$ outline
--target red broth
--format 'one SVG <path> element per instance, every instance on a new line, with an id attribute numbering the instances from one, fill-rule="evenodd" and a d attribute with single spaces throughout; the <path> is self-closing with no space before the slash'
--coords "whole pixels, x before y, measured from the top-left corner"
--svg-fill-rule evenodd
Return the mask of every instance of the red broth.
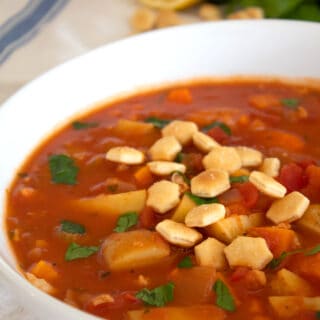
<path id="1" fill-rule="evenodd" d="M 264 221 L 239 233 L 247 237 L 264 238 L 274 259 L 260 270 L 245 266 L 221 267 L 199 265 L 192 246 L 187 248 L 171 244 L 157 233 L 156 241 L 170 248 L 170 254 L 153 264 L 140 267 L 127 266 L 124 270 L 113 270 L 104 258 L 105 240 L 117 232 L 113 231 L 121 214 L 115 214 L 95 206 L 81 206 L 83 199 L 147 189 L 158 180 L 171 180 L 170 174 L 162 177 L 150 173 L 145 164 L 129 165 L 106 160 L 106 152 L 116 146 L 127 146 L 136 148 L 148 156 L 148 150 L 161 136 L 161 129 L 151 126 L 134 126 L 152 116 L 158 119 L 192 121 L 204 132 L 207 125 L 219 120 L 206 133 L 224 146 L 248 146 L 262 152 L 264 157 L 274 157 L 280 159 L 281 167 L 275 179 L 287 188 L 287 192 L 297 191 L 306 196 L 312 205 L 320 203 L 320 147 L 319 143 L 320 103 L 320 91 L 306 87 L 275 82 L 253 81 L 232 81 L 224 83 L 205 83 L 141 93 L 102 107 L 57 132 L 33 152 L 20 169 L 8 192 L 8 206 L 5 218 L 9 238 L 20 268 L 31 282 L 61 300 L 85 311 L 111 320 L 170 319 L 251 319 L 256 320 L 279 319 L 319 319 L 320 303 L 316 298 L 320 295 L 320 254 L 317 246 L 320 242 L 320 227 L 311 232 L 300 220 L 275 224 L 266 217 L 266 213 L 275 199 L 263 193 L 247 180 L 251 171 L 260 169 L 249 167 L 233 172 L 231 176 L 242 176 L 245 181 L 233 180 L 230 190 L 218 195 L 216 200 L 226 208 L 226 218 L 259 213 Z M 136 214 L 138 218 L 125 232 L 137 230 L 151 230 L 155 236 L 155 227 L 160 221 L 173 217 L 176 207 L 162 214 L 144 204 Z M 175 160 L 185 163 L 187 180 L 191 179 L 202 171 L 204 153 L 188 142 Z M 73 169 L 64 183 L 54 180 L 53 170 L 58 180 L 63 168 L 50 169 L 49 162 L 56 155 L 65 155 L 64 159 Z M 204 236 L 200 242 L 213 235 L 209 228 L 195 228 Z M 314 206 L 312 216 L 320 221 L 320 206 Z M 161 298 L 151 290 L 164 286 Z M 269 297 L 281 298 L 275 308 Z M 167 297 L 170 285 L 174 286 L 173 297 Z M 72 251 L 70 260 L 65 257 L 68 248 Z M 118 202 L 118 212 L 125 205 Z M 143 310 L 130 314 L 129 310 Z"/>

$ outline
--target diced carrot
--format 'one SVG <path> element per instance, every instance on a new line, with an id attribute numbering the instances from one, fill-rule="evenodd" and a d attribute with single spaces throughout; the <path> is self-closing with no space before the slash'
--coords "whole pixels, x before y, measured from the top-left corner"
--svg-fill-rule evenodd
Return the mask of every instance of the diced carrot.
<path id="1" fill-rule="evenodd" d="M 295 232 L 293 230 L 276 227 L 272 226 L 273 227 L 255 227 L 248 230 L 248 235 L 256 237 L 261 237 L 265 239 L 270 250 L 273 253 L 274 257 L 279 257 L 283 252 L 287 252 L 293 249 L 294 245 L 295 236 Z"/>
<path id="2" fill-rule="evenodd" d="M 40 248 L 47 248 L 48 246 L 48 242 L 45 240 L 36 240 L 35 243 L 35 247 Z"/>
<path id="3" fill-rule="evenodd" d="M 284 149 L 287 151 L 301 151 L 305 147 L 305 143 L 302 137 L 296 134 L 283 131 L 269 128 L 268 130 L 260 130 L 255 133 L 256 138 L 259 139 L 260 143 L 266 147 L 279 147 Z"/>
<path id="4" fill-rule="evenodd" d="M 37 278 L 44 279 L 50 282 L 50 281 L 54 280 L 58 278 L 58 273 L 51 263 L 48 262 L 43 260 L 41 260 L 35 264 L 31 269 L 30 272 L 36 276 Z"/>
<path id="5" fill-rule="evenodd" d="M 192 96 L 190 90 L 186 88 L 180 88 L 176 89 L 172 89 L 169 93 L 167 97 L 168 100 L 172 102 L 186 104 L 188 104 L 192 102 Z"/>
<path id="6" fill-rule="evenodd" d="M 249 122 L 250 122 L 250 118 L 249 115 L 245 114 L 244 114 L 239 117 L 241 118 L 239 118 L 237 123 L 242 126 L 248 126 Z"/>
<path id="7" fill-rule="evenodd" d="M 296 255 L 290 259 L 290 264 L 288 268 L 294 272 L 305 278 L 315 281 L 316 281 L 320 284 L 320 253 L 317 254 L 308 256 L 307 256 L 303 254 Z"/>
<path id="8" fill-rule="evenodd" d="M 297 114 L 299 118 L 300 119 L 304 119 L 308 118 L 308 112 L 304 107 L 300 106 L 297 109 Z"/>
<path id="9" fill-rule="evenodd" d="M 267 110 L 269 109 L 273 109 L 277 108 L 278 109 L 281 105 L 281 103 L 277 97 L 273 95 L 269 94 L 256 94 L 258 95 L 253 95 L 249 97 L 249 104 L 253 107 L 257 109 Z"/>
<path id="10" fill-rule="evenodd" d="M 307 178 L 308 176 L 309 185 L 313 186 L 317 188 L 319 188 L 320 186 L 320 167 L 315 165 L 311 165 L 307 167 L 306 172 Z"/>
<path id="11" fill-rule="evenodd" d="M 148 166 L 144 166 L 140 168 L 133 174 L 137 183 L 138 187 L 145 187 L 149 186 L 154 182 L 154 178 Z"/>
<path id="12" fill-rule="evenodd" d="M 154 211 L 149 207 L 145 207 L 141 212 L 139 215 L 139 221 L 142 228 L 151 229 L 153 229 L 157 223 L 157 222 Z"/>

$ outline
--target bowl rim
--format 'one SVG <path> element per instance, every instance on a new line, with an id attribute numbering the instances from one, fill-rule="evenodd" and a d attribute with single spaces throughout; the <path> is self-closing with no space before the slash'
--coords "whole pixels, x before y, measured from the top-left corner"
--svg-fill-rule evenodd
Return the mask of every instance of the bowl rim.
<path id="1" fill-rule="evenodd" d="M 98 52 L 125 43 L 129 44 L 139 39 L 145 39 L 146 42 L 150 37 L 155 37 L 159 35 L 164 35 L 168 33 L 185 31 L 186 32 L 191 29 L 196 29 L 201 28 L 205 29 L 211 26 L 220 26 L 233 24 L 235 25 L 239 24 L 243 25 L 245 24 L 254 26 L 257 24 L 263 25 L 284 26 L 300 25 L 307 26 L 318 29 L 320 34 L 320 23 L 312 22 L 273 19 L 259 21 L 245 20 L 236 20 L 213 22 L 202 22 L 189 25 L 179 26 L 166 29 L 150 31 L 145 33 L 132 36 L 103 45 L 95 49 L 68 60 L 50 69 L 23 86 L 4 102 L 0 107 L 0 117 L 11 108 L 17 98 L 42 81 L 54 73 L 59 71 L 69 65 L 78 63 L 85 58 L 93 56 Z M 41 305 L 49 304 L 63 311 L 66 317 L 70 316 L 74 317 L 76 316 L 80 319 L 92 320 L 101 319 L 97 317 L 79 309 L 73 307 L 64 302 L 49 295 L 36 288 L 24 278 L 19 268 L 12 269 L 0 254 L 0 272 L 4 275 L 4 279 L 14 284 L 15 290 L 19 290 L 24 293 L 32 296 L 39 301 Z M 10 252 L 10 255 L 14 255 L 10 246 L 8 236 L 5 246 Z M 5 218 L 5 209 L 3 215 L 0 216 L 0 220 Z M 34 145 L 34 149 L 40 143 L 38 142 Z M 5 206 L 5 202 L 0 205 Z M 54 127 L 53 131 L 57 131 Z M 17 262 L 16 258 L 13 259 Z"/>

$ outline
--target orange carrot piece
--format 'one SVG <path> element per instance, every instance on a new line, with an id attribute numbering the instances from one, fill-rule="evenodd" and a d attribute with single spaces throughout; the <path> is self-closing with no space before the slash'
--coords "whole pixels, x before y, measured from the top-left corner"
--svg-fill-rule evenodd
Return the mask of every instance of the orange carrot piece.
<path id="1" fill-rule="evenodd" d="M 49 282 L 58 278 L 58 273 L 51 263 L 48 262 L 43 260 L 41 260 L 35 264 L 31 269 L 30 272 L 36 276 L 38 278 L 43 279 L 49 281 Z"/>
<path id="2" fill-rule="evenodd" d="M 295 237 L 295 233 L 293 230 L 276 227 L 254 227 L 248 230 L 248 236 L 261 237 L 265 239 L 271 252 L 273 253 L 274 257 L 279 257 L 283 252 L 287 252 L 293 249 Z"/>
<path id="3" fill-rule="evenodd" d="M 267 110 L 271 108 L 280 107 L 281 105 L 280 101 L 279 100 L 276 96 L 268 94 L 258 94 L 249 97 L 249 104 L 255 108 L 258 109 Z"/>
<path id="4" fill-rule="evenodd" d="M 35 247 L 40 248 L 47 248 L 48 246 L 48 242 L 45 240 L 36 240 L 35 243 Z"/>
<path id="5" fill-rule="evenodd" d="M 172 102 L 186 104 L 188 104 L 192 102 L 192 96 L 190 90 L 185 88 L 177 88 L 179 89 L 174 89 L 170 91 L 167 97 L 168 100 Z"/>
<path id="6" fill-rule="evenodd" d="M 154 180 L 154 178 L 148 166 L 144 166 L 140 168 L 139 168 L 134 174 L 135 179 L 139 187 L 146 187 L 152 184 Z"/>

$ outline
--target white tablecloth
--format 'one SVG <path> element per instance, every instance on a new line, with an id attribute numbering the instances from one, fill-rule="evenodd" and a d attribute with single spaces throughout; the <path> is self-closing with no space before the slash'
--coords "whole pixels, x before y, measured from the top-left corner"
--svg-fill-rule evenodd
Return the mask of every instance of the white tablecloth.
<path id="1" fill-rule="evenodd" d="M 130 18 L 138 4 L 136 0 L 9 0 L 0 0 L 0 104 L 25 84 L 47 70 L 73 57 L 112 41 L 126 37 L 132 34 L 129 23 Z M 7 283 L 6 284 L 0 274 L 0 320 L 35 320 L 34 316 L 26 311 L 19 303 Z M 195 20 L 193 16 L 187 13 L 184 18 Z"/>

